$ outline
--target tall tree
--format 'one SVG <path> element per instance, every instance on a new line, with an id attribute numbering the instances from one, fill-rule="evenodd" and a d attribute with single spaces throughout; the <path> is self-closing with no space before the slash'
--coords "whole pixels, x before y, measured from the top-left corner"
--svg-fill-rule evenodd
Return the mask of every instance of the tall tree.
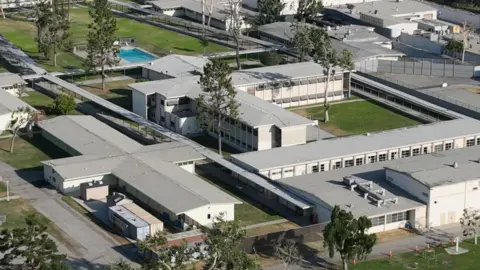
<path id="1" fill-rule="evenodd" d="M 7 267 L 6 269 L 18 269 L 45 270 L 49 269 L 56 270 L 65 270 L 69 268 L 60 262 L 66 258 L 65 254 L 59 254 L 58 248 L 54 240 L 51 239 L 47 233 L 47 226 L 41 224 L 35 215 L 30 215 L 26 217 L 27 228 L 16 228 L 12 230 L 5 229 L 0 232 L 0 253 L 4 254 L 0 261 L 0 268 Z"/>
<path id="2" fill-rule="evenodd" d="M 295 19 L 300 22 L 306 22 L 307 20 L 311 20 L 318 16 L 323 10 L 323 6 L 321 1 L 315 0 L 299 0 L 296 9 L 295 15 Z M 297 2 L 293 2 L 291 8 L 291 9 L 295 9 L 295 6 L 292 6 Z"/>
<path id="3" fill-rule="evenodd" d="M 122 259 L 106 267 L 106 270 L 134 270 L 134 268 L 127 262 Z"/>
<path id="4" fill-rule="evenodd" d="M 258 269 L 258 263 L 244 252 L 238 248 L 239 244 L 246 235 L 246 231 L 238 221 L 226 221 L 220 216 L 215 218 L 211 228 L 206 230 L 206 234 L 207 236 L 204 242 L 205 252 L 200 254 L 205 254 L 205 269 L 210 270 L 249 270 Z"/>
<path id="5" fill-rule="evenodd" d="M 476 30 L 472 23 L 468 22 L 469 21 L 464 21 L 462 27 L 462 33 L 461 31 L 462 39 L 462 55 L 461 59 L 463 63 L 465 60 L 465 53 L 467 49 L 470 45 L 470 35 L 473 33 L 475 33 L 475 29 Z"/>
<path id="6" fill-rule="evenodd" d="M 42 52 L 47 59 L 53 59 L 54 66 L 57 66 L 57 57 L 58 51 L 65 47 L 69 44 L 70 28 L 70 23 L 68 19 L 67 10 L 58 4 L 53 5 L 48 2 L 40 3 L 37 11 L 37 17 L 36 21 L 37 27 L 37 40 L 39 51 Z"/>
<path id="7" fill-rule="evenodd" d="M 281 260 L 285 269 L 288 270 L 293 266 L 300 264 L 302 259 L 301 257 L 295 241 L 292 239 L 287 239 L 284 232 L 280 237 L 273 242 L 274 255 L 276 258 Z"/>
<path id="8" fill-rule="evenodd" d="M 259 12 L 259 13 L 256 24 L 261 25 L 277 22 L 281 14 L 284 9 L 286 4 L 281 0 L 259 0 L 257 5 Z"/>
<path id="9" fill-rule="evenodd" d="M 15 141 L 19 131 L 23 128 L 27 129 L 27 131 L 31 131 L 34 124 L 38 122 L 41 118 L 42 114 L 39 112 L 33 110 L 29 107 L 21 107 L 16 110 L 12 112 L 11 120 L 8 127 L 13 134 L 10 149 L 10 153 L 13 153 Z"/>
<path id="10" fill-rule="evenodd" d="M 479 210 L 468 209 L 464 209 L 463 215 L 460 219 L 460 223 L 462 227 L 464 236 L 473 236 L 474 238 L 475 245 L 477 245 L 477 239 L 478 233 L 480 230 L 480 214 Z"/>
<path id="11" fill-rule="evenodd" d="M 301 62 L 305 61 L 305 57 L 310 54 L 313 48 L 313 43 L 311 39 L 311 28 L 307 26 L 307 25 L 303 23 L 296 22 L 291 26 L 294 33 L 294 36 L 289 39 L 291 43 L 299 55 L 299 61 Z"/>
<path id="12" fill-rule="evenodd" d="M 187 269 L 187 264 L 193 257 L 192 249 L 189 249 L 185 243 L 181 244 L 182 245 L 170 246 L 165 245 L 168 243 L 165 232 L 159 230 L 155 235 L 147 236 L 145 240 L 139 242 L 139 247 L 142 252 L 153 251 L 157 255 L 147 258 L 142 268 L 146 270 L 183 270 Z"/>
<path id="13" fill-rule="evenodd" d="M 90 7 L 89 14 L 93 21 L 88 25 L 89 31 L 87 38 L 87 57 L 85 60 L 85 65 L 88 70 L 95 70 L 98 66 L 101 71 L 102 85 L 102 89 L 105 89 L 105 66 L 111 66 L 119 62 L 117 55 L 118 51 L 114 43 L 116 38 L 115 33 L 117 29 L 116 19 L 110 9 L 110 6 L 107 0 L 94 0 L 93 7 Z"/>
<path id="14" fill-rule="evenodd" d="M 197 106 L 197 120 L 200 125 L 200 127 L 206 130 L 212 130 L 218 137 L 218 142 L 219 154 L 222 155 L 222 134 L 227 130 L 222 123 L 228 119 L 238 120 L 238 103 L 235 99 L 236 91 L 232 84 L 231 71 L 227 63 L 215 59 L 210 63 L 206 64 L 200 77 L 199 84 L 202 88 L 202 92 L 196 100 Z"/>
<path id="15" fill-rule="evenodd" d="M 368 234 L 368 230 L 372 225 L 371 221 L 366 216 L 362 216 L 357 219 L 354 218 L 351 212 L 347 212 L 338 206 L 335 206 L 331 214 L 330 223 L 328 223 L 323 232 L 324 242 L 324 246 L 328 248 L 329 255 L 332 259 L 336 252 L 339 252 L 341 257 L 344 270 L 348 270 L 348 261 L 354 259 L 364 259 L 372 250 L 377 238 L 375 234 Z"/>
<path id="16" fill-rule="evenodd" d="M 447 53 L 451 53 L 453 57 L 456 57 L 456 55 L 463 52 L 463 43 L 454 39 L 450 39 L 452 40 L 449 40 L 444 49 Z"/>
<path id="17" fill-rule="evenodd" d="M 228 21 L 229 31 L 235 44 L 235 49 L 236 53 L 235 57 L 237 65 L 237 69 L 241 71 L 240 53 L 239 55 L 240 47 L 241 29 L 243 21 L 240 15 L 241 1 L 239 0 L 227 0 L 228 3 L 226 4 L 227 8 L 227 12 L 229 15 Z"/>

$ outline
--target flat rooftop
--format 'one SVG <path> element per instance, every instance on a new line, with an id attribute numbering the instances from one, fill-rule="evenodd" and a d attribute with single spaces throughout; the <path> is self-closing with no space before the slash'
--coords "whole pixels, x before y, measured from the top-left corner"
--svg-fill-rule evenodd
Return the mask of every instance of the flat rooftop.
<path id="1" fill-rule="evenodd" d="M 114 206 L 109 207 L 110 210 L 127 221 L 133 226 L 137 228 L 149 227 L 149 224 L 140 217 L 136 215 L 121 205 L 116 205 Z"/>
<path id="2" fill-rule="evenodd" d="M 449 185 L 466 181 L 480 179 L 480 147 L 478 146 L 470 147 L 421 156 L 422 158 L 417 157 L 410 159 L 400 159 L 396 163 L 385 166 L 388 169 L 402 173 L 416 180 L 429 188 L 440 186 Z M 455 168 L 454 163 L 458 164 L 458 168 Z"/>
<path id="3" fill-rule="evenodd" d="M 323 76 L 323 67 L 317 63 L 311 62 L 300 62 L 291 64 L 271 66 L 236 71 L 232 73 L 232 82 L 234 86 L 240 86 L 258 84 L 263 84 L 271 82 L 305 78 Z M 341 67 L 336 67 L 337 73 L 342 71 Z"/>
<path id="4" fill-rule="evenodd" d="M 358 25 L 343 25 L 345 26 L 330 27 L 327 31 L 328 35 L 333 38 L 347 42 L 362 42 L 373 43 L 390 42 L 390 39 L 378 34 L 374 31 L 374 27 L 369 27 Z"/>
<path id="5" fill-rule="evenodd" d="M 392 130 L 375 133 L 323 140 L 302 145 L 270 149 L 261 151 L 238 154 L 230 156 L 235 160 L 239 161 L 258 171 L 289 166 L 330 159 L 340 158 L 357 154 L 376 152 L 388 149 L 405 147 L 420 144 L 424 142 L 431 142 L 464 136 L 480 134 L 480 122 L 469 118 L 465 118 L 442 122 Z"/>
<path id="6" fill-rule="evenodd" d="M 10 113 L 22 107 L 28 107 L 35 111 L 37 110 L 22 100 L 15 96 L 9 93 L 4 90 L 0 90 L 0 114 L 3 114 Z"/>
<path id="7" fill-rule="evenodd" d="M 121 133 L 91 116 L 85 116 L 81 115 L 73 116 L 67 115 L 57 117 L 40 122 L 39 125 L 42 129 L 56 137 L 56 138 L 83 155 L 92 155 L 109 156 L 122 155 L 126 153 L 130 153 L 142 147 L 141 144 Z"/>
<path id="8" fill-rule="evenodd" d="M 281 39 L 288 41 L 292 39 L 295 35 L 295 28 L 293 27 L 291 22 L 276 22 L 272 23 L 258 26 L 258 31 L 263 32 Z M 318 26 L 312 24 L 306 23 L 300 23 L 304 26 L 310 28 L 318 28 Z"/>
<path id="9" fill-rule="evenodd" d="M 211 204 L 240 204 L 241 202 L 195 175 L 190 173 L 176 165 L 166 162 L 148 159 L 144 159 L 135 157 L 127 160 L 113 170 L 112 174 L 141 192 L 150 199 L 162 205 L 178 215 L 187 211 Z"/>
<path id="10" fill-rule="evenodd" d="M 410 16 L 414 13 L 423 12 L 429 12 L 431 11 L 436 13 L 437 9 L 433 7 L 418 1 L 404 0 L 399 1 L 395 0 L 382 0 L 378 1 L 350 4 L 354 6 L 354 13 L 360 13 L 373 14 L 376 10 L 380 14 L 384 14 L 390 16 L 397 17 Z"/>
<path id="11" fill-rule="evenodd" d="M 240 105 L 238 109 L 239 113 L 239 119 L 243 122 L 253 127 L 275 125 L 280 128 L 284 127 L 306 125 L 312 125 L 312 121 L 282 108 L 276 105 L 239 90 L 237 92 L 236 99 Z M 198 84 L 199 76 L 191 76 L 193 77 L 180 78 L 167 80 L 163 80 L 140 83 L 130 84 L 129 87 L 137 91 L 150 94 L 157 93 L 167 98 L 171 98 L 188 97 L 193 100 L 197 98 L 201 92 L 201 86 Z"/>
<path id="12" fill-rule="evenodd" d="M 303 191 L 328 205 L 333 208 L 336 204 L 347 211 L 351 211 L 353 215 L 357 217 L 362 216 L 370 217 L 413 209 L 425 205 L 401 189 L 386 181 L 384 166 L 399 160 L 394 160 L 381 163 L 377 163 L 367 164 L 363 166 L 346 168 L 318 173 L 280 179 L 275 181 L 281 185 L 294 192 Z M 349 186 L 343 183 L 343 178 L 351 175 L 359 177 L 365 180 L 373 182 L 375 186 L 385 189 L 385 198 L 391 198 L 398 197 L 398 204 L 389 203 L 380 207 L 370 200 L 363 198 L 363 192 L 351 191 Z"/>
<path id="13" fill-rule="evenodd" d="M 179 77 L 190 76 L 195 75 L 195 73 L 203 72 L 203 67 L 211 61 L 208 58 L 200 56 L 191 56 L 172 54 L 160 58 L 153 61 L 148 65 L 143 66 L 144 69 L 151 70 L 156 72 L 161 73 L 174 77 Z"/>
<path id="14" fill-rule="evenodd" d="M 23 84 L 25 83 L 23 79 L 17 74 L 6 72 L 2 73 L 0 73 L 0 87 L 7 87 L 12 86 L 15 84 Z"/>
<path id="15" fill-rule="evenodd" d="M 480 84 L 476 85 L 467 85 L 461 84 L 459 85 L 453 85 L 445 87 L 441 87 L 431 88 L 419 90 L 420 91 L 426 93 L 430 95 L 438 95 L 449 99 L 457 104 L 463 104 L 462 106 L 469 108 L 469 107 L 473 107 L 480 108 Z"/>
<path id="16" fill-rule="evenodd" d="M 181 162 L 202 160 L 206 158 L 192 147 L 175 141 L 173 142 L 167 142 L 144 146 L 139 149 L 134 153 L 132 155 L 143 158 L 150 158 L 153 160 L 175 163 Z"/>

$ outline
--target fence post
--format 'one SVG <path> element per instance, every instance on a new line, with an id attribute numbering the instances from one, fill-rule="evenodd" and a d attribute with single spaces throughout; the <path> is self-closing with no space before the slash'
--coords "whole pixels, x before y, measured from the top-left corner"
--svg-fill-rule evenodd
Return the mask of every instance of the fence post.
<path id="1" fill-rule="evenodd" d="M 393 61 L 390 61 L 390 69 L 391 67 L 390 73 L 393 73 Z"/>
<path id="2" fill-rule="evenodd" d="M 429 60 L 431 61 L 430 76 L 433 76 L 433 59 Z"/>
<path id="3" fill-rule="evenodd" d="M 406 74 L 406 60 L 404 57 L 404 74 Z"/>
<path id="4" fill-rule="evenodd" d="M 446 74 L 446 60 L 444 60 L 444 70 L 443 74 L 444 73 L 443 75 L 445 78 Z"/>

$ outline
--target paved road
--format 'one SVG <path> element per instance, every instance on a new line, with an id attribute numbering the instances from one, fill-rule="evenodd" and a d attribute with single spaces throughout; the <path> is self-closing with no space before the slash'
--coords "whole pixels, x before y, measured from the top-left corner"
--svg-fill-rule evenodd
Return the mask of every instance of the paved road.
<path id="1" fill-rule="evenodd" d="M 397 254 L 407 252 L 413 252 L 416 246 L 421 249 L 425 248 L 428 243 L 435 241 L 448 242 L 455 237 L 463 235 L 460 225 L 451 226 L 429 230 L 423 233 L 423 235 L 417 235 L 396 240 L 382 243 L 375 245 L 369 257 L 371 259 L 386 258 L 391 250 L 394 255 Z M 328 258 L 326 254 L 321 254 L 324 256 L 318 256 L 307 258 L 302 265 L 291 267 L 290 270 L 319 269 L 325 269 L 324 264 L 325 260 L 329 262 L 330 266 L 333 263 L 340 263 L 340 258 L 338 254 L 332 259 Z M 284 268 L 281 264 L 264 268 L 266 270 L 283 270 Z"/>
<path id="2" fill-rule="evenodd" d="M 10 181 L 11 192 L 19 195 L 24 199 L 29 201 L 36 210 L 50 219 L 64 232 L 67 244 L 59 244 L 61 252 L 67 254 L 69 263 L 73 269 L 101 269 L 105 266 L 118 260 L 123 259 L 129 261 L 138 259 L 134 246 L 126 247 L 122 246 L 93 223 L 72 209 L 61 200 L 61 196 L 54 190 L 45 184 L 42 171 L 16 171 L 11 167 L 4 163 L 0 163 L 0 173 L 5 181 Z"/>

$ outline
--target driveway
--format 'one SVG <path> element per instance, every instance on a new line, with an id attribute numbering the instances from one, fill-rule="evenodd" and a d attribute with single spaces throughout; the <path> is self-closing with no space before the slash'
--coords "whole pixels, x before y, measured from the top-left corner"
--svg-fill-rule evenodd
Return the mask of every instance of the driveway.
<path id="1" fill-rule="evenodd" d="M 8 165 L 0 162 L 0 173 L 5 181 L 10 181 L 11 191 L 19 195 L 24 199 L 29 201 L 36 210 L 50 219 L 64 232 L 67 243 L 59 245 L 60 250 L 68 255 L 68 263 L 75 269 L 101 269 L 105 266 L 118 260 L 123 259 L 131 262 L 139 259 L 134 246 L 122 246 L 105 232 L 92 222 L 72 209 L 61 200 L 61 195 L 43 181 L 43 171 L 29 171 L 21 170 L 17 171 Z"/>

